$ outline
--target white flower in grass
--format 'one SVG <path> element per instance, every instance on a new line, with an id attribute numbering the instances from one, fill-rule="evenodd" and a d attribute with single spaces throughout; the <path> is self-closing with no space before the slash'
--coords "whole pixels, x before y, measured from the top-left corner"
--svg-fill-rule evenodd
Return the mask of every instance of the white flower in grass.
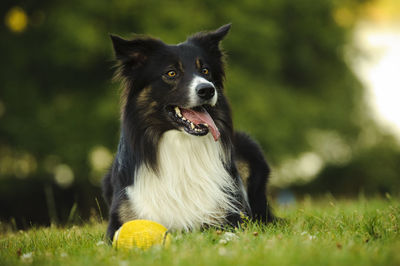
<path id="1" fill-rule="evenodd" d="M 227 240 L 227 241 L 231 241 L 232 240 L 240 238 L 234 233 L 230 232 L 225 232 L 223 236 L 223 238 Z"/>
<path id="2" fill-rule="evenodd" d="M 105 245 L 105 242 L 104 241 L 100 241 L 96 243 L 96 246 L 100 246 Z"/>
<path id="3" fill-rule="evenodd" d="M 29 253 L 22 254 L 21 257 L 21 261 L 22 261 L 26 263 L 32 263 L 33 261 L 33 252 L 29 252 Z"/>
<path id="4" fill-rule="evenodd" d="M 228 243 L 229 242 L 225 239 L 220 239 L 219 242 L 219 244 L 223 244 L 224 245 Z"/>
<path id="5" fill-rule="evenodd" d="M 219 243 L 224 245 L 231 241 L 239 238 L 235 233 L 229 232 L 225 232 L 222 236 L 222 237 L 219 241 Z"/>

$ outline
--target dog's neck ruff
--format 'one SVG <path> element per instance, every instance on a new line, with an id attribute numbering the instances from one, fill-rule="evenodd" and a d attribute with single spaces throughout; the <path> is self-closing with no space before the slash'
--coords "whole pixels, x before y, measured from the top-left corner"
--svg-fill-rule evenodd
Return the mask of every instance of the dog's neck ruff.
<path id="1" fill-rule="evenodd" d="M 237 188 L 232 178 L 223 165 L 228 161 L 220 142 L 215 142 L 210 133 L 203 137 L 193 136 L 179 130 L 172 130 L 164 133 L 160 141 L 158 149 L 158 171 L 156 172 L 143 165 L 139 167 L 135 175 L 134 185 L 127 187 L 126 191 L 133 212 L 136 218 L 152 220 L 162 224 L 169 229 L 186 231 L 198 229 L 204 225 L 219 225 L 225 222 L 226 213 L 238 213 L 237 205 L 233 196 L 237 193 Z"/>

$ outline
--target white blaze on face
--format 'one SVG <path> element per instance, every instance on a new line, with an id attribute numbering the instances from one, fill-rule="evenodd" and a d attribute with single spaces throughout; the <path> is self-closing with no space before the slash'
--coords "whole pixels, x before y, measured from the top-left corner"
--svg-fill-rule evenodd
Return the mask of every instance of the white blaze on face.
<path id="1" fill-rule="evenodd" d="M 198 85 L 203 84 L 208 84 L 215 88 L 214 84 L 206 79 L 195 74 L 192 80 L 189 85 L 189 106 L 194 107 L 199 105 L 199 101 L 200 99 L 197 93 L 196 89 Z M 209 104 L 213 107 L 216 103 L 218 98 L 217 93 L 216 91 L 214 95 L 209 101 Z"/>

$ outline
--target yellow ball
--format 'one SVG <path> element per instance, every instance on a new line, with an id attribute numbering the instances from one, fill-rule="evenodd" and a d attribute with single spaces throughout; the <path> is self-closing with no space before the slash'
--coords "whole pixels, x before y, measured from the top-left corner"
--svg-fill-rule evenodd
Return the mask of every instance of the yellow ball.
<path id="1" fill-rule="evenodd" d="M 145 220 L 133 220 L 123 224 L 115 233 L 113 239 L 113 247 L 124 250 L 128 250 L 132 248 L 139 248 L 145 250 L 155 245 L 161 245 L 168 246 L 171 240 L 167 230 L 164 226 L 160 224 L 153 221 Z"/>

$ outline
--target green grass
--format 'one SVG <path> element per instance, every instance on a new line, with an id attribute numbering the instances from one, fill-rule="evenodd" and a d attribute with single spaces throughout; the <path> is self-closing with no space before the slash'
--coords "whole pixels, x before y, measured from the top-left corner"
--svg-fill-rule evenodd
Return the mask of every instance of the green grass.
<path id="1" fill-rule="evenodd" d="M 305 200 L 293 206 L 277 208 L 278 214 L 287 220 L 287 224 L 263 226 L 251 223 L 245 224 L 241 228 L 232 230 L 235 236 L 230 239 L 225 232 L 214 230 L 182 234 L 176 233 L 172 235 L 173 239 L 169 248 L 155 247 L 147 251 L 133 250 L 129 252 L 119 252 L 103 242 L 106 224 L 91 221 L 82 226 L 35 228 L 25 231 L 13 231 L 2 229 L 0 240 L 0 265 L 102 265 L 262 265 L 400 265 L 400 199 L 381 199 L 337 200 L 325 198 L 321 200 Z"/>

